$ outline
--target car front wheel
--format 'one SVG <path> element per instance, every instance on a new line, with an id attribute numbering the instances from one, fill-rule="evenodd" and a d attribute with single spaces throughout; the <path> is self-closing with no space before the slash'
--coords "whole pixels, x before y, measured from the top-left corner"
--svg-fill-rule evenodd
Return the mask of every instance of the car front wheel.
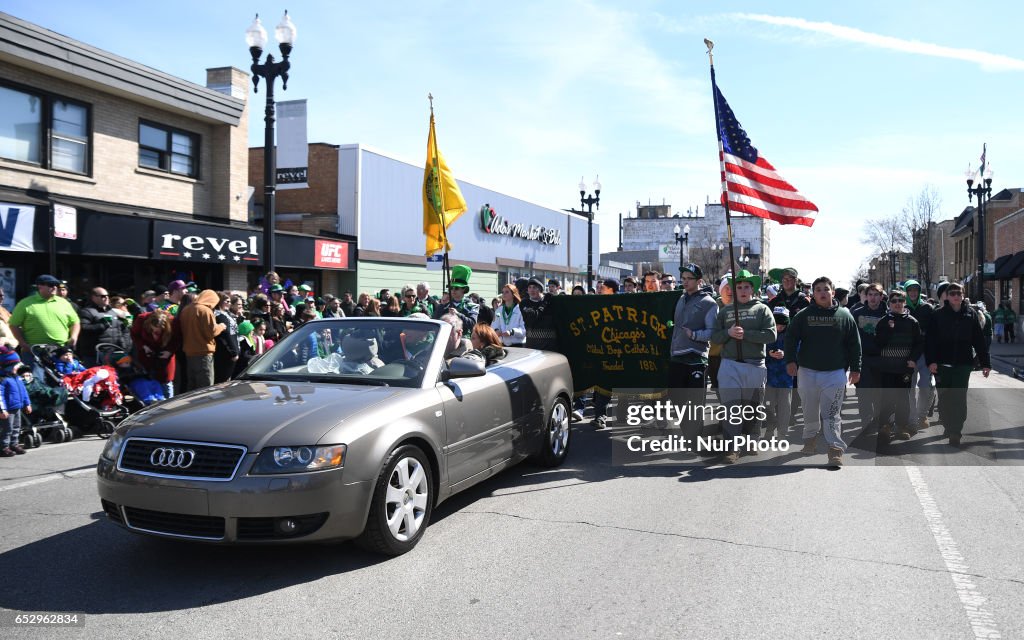
<path id="1" fill-rule="evenodd" d="M 431 468 L 425 454 L 415 445 L 403 445 L 391 453 L 376 482 L 366 526 L 356 543 L 368 550 L 390 556 L 401 555 L 411 550 L 419 541 L 428 525 L 433 505 Z"/>

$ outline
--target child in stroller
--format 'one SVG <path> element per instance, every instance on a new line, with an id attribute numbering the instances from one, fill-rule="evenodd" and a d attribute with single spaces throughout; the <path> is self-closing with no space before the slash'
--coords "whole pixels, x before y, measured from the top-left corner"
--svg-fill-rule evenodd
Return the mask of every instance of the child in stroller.
<path id="1" fill-rule="evenodd" d="M 99 343 L 96 348 L 96 362 L 103 366 L 113 368 L 116 372 L 119 380 L 129 392 L 124 395 L 124 404 L 132 413 L 146 405 L 166 399 L 162 386 L 155 380 L 147 376 L 143 368 L 133 361 L 131 354 L 118 345 L 109 343 Z"/>
<path id="2" fill-rule="evenodd" d="M 22 364 L 16 371 L 24 383 L 34 410 L 31 414 L 23 415 L 22 439 L 27 447 L 35 448 L 41 446 L 44 436 L 53 442 L 58 443 L 72 440 L 74 435 L 63 415 L 68 393 L 65 387 L 51 387 L 44 382 L 35 378 L 31 367 Z"/>
<path id="3" fill-rule="evenodd" d="M 73 355 L 69 358 L 64 351 L 68 348 L 52 345 L 34 345 L 32 349 L 45 371 L 47 382 L 55 386 L 63 386 L 69 391 L 65 417 L 71 424 L 85 432 L 92 432 L 104 438 L 109 437 L 118 423 L 129 415 L 117 378 L 117 373 L 112 367 L 102 366 L 85 369 L 63 376 L 57 370 L 56 362 L 62 362 L 62 368 L 75 368 Z"/>

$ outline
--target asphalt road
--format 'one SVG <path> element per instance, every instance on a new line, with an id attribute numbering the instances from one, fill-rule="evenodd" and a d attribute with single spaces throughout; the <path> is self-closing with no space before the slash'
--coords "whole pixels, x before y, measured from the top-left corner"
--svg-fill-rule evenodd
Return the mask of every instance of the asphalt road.
<path id="1" fill-rule="evenodd" d="M 321 638 L 521 638 L 890 637 L 921 638 L 1024 637 L 1024 385 L 994 374 L 984 395 L 973 405 L 963 450 L 952 450 L 931 430 L 879 452 L 872 435 L 846 434 L 854 442 L 843 470 L 826 469 L 824 455 L 764 454 L 728 468 L 693 457 L 683 463 L 612 465 L 612 441 L 631 435 L 625 427 L 597 433 L 585 424 L 576 430 L 568 464 L 552 472 L 521 465 L 439 506 L 421 544 L 407 556 L 383 561 L 348 544 L 330 546 L 223 548 L 140 538 L 109 524 L 100 510 L 92 467 L 104 442 L 92 437 L 0 461 L 0 621 L 9 626 L 14 611 L 71 611 L 84 613 L 85 627 L 47 629 L 3 626 L 0 638 Z"/>

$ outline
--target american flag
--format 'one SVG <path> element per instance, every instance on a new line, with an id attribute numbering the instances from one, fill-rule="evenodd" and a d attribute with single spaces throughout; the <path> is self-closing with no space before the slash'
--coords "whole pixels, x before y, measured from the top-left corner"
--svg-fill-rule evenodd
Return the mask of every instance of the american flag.
<path id="1" fill-rule="evenodd" d="M 767 218 L 783 224 L 813 225 L 818 208 L 778 174 L 775 169 L 755 148 L 716 84 L 713 66 L 711 72 L 715 100 L 722 182 L 722 200 L 731 211 Z"/>

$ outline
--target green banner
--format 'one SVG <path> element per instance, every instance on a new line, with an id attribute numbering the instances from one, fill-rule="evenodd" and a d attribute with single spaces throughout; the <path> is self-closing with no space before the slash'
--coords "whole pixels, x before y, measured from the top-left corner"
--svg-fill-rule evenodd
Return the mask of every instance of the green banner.
<path id="1" fill-rule="evenodd" d="M 663 389 L 667 387 L 673 314 L 682 291 L 607 295 L 556 296 L 552 303 L 557 329 L 559 350 L 569 359 L 573 375 L 575 391 L 579 392 L 594 386 L 606 391 L 627 388 Z"/>

